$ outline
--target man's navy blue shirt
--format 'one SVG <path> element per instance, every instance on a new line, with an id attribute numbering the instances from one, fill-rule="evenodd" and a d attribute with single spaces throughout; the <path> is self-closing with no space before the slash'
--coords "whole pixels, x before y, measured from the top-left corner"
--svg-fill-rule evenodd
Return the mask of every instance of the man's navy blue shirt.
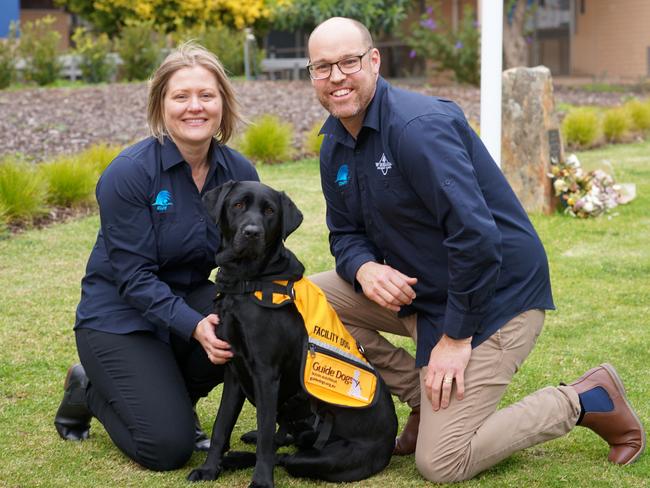
<path id="1" fill-rule="evenodd" d="M 220 231 L 208 216 L 201 202 L 202 194 L 230 180 L 259 180 L 256 170 L 243 156 L 228 147 L 212 142 L 208 156 L 210 167 L 203 189 L 199 192 L 192 178 L 190 166 L 185 162 L 176 145 L 166 137 L 162 146 L 155 138 L 150 137 L 124 150 L 106 169 L 97 184 L 96 195 L 99 206 L 101 223 L 96 243 L 91 253 L 81 288 L 81 299 L 77 309 L 75 328 L 86 328 L 121 334 L 137 331 L 151 331 L 164 341 L 168 340 L 170 331 L 188 340 L 203 316 L 186 304 L 184 297 L 197 287 L 206 283 L 215 265 L 214 256 L 220 243 Z"/>
<path id="2" fill-rule="evenodd" d="M 355 278 L 359 266 L 369 261 L 384 263 L 418 280 L 414 288 L 417 296 L 411 305 L 401 308 L 400 317 L 417 312 L 417 343 L 416 364 L 420 367 L 428 364 L 430 352 L 443 334 L 455 339 L 472 337 L 472 347 L 477 346 L 513 317 L 529 309 L 554 309 L 547 259 L 541 242 L 525 212 L 505 178 L 474 131 L 470 128 L 460 108 L 452 102 L 395 88 L 379 77 L 375 94 L 367 109 L 362 128 L 355 141 L 338 120 L 330 116 L 321 131 L 325 136 L 321 150 L 321 181 L 327 204 L 327 222 L 330 232 L 330 247 L 335 259 L 338 274 L 361 290 Z"/>

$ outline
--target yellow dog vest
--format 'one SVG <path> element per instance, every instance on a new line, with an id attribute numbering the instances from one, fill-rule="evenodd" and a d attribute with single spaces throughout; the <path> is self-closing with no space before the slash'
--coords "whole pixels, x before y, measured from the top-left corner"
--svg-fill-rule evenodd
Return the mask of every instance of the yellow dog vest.
<path id="1" fill-rule="evenodd" d="M 304 357 L 302 379 L 305 390 L 315 398 L 335 405 L 351 407 L 366 407 L 373 403 L 377 386 L 377 376 L 375 370 L 365 358 L 359 348 L 356 341 L 343 325 L 333 308 L 329 305 L 323 291 L 305 277 L 292 284 L 291 296 L 273 291 L 272 306 L 281 306 L 293 301 L 303 319 L 308 335 L 308 349 Z M 253 296 L 261 302 L 264 298 L 261 291 L 256 291 Z M 288 281 L 276 281 L 275 283 L 287 286 Z"/>

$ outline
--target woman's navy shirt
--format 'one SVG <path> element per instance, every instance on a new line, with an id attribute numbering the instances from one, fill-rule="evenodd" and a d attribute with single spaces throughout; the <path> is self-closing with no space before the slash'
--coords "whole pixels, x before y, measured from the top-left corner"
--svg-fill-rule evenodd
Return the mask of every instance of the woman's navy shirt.
<path id="1" fill-rule="evenodd" d="M 338 274 L 361 290 L 355 279 L 359 266 L 369 261 L 385 263 L 418 281 L 414 288 L 417 296 L 411 306 L 401 308 L 400 316 L 418 312 L 416 365 L 428 365 L 430 352 L 443 333 L 453 338 L 473 337 L 472 346 L 477 346 L 513 317 L 529 309 L 553 309 L 547 259 L 543 246 L 525 212 L 504 176 L 466 120 L 458 106 L 450 101 L 393 88 L 380 77 L 375 94 L 366 112 L 362 129 L 355 141 L 336 118 L 329 117 L 320 133 L 326 134 L 321 150 L 321 181 L 327 205 L 327 222 L 330 232 L 330 243 Z"/>
<path id="2" fill-rule="evenodd" d="M 212 142 L 208 156 L 210 167 L 203 189 L 199 192 L 192 178 L 190 166 L 185 162 L 176 145 L 166 137 L 162 146 L 156 138 L 150 137 L 124 150 L 105 170 L 95 189 L 100 212 L 100 229 L 81 284 L 81 299 L 77 309 L 75 328 L 88 328 L 106 332 L 123 334 L 136 331 L 153 331 L 160 339 L 168 341 L 170 331 L 188 340 L 203 316 L 186 304 L 184 297 L 198 286 L 205 283 L 215 266 L 214 256 L 220 243 L 220 233 L 203 208 L 201 198 L 204 193 L 230 180 L 259 180 L 256 170 L 243 156 L 228 147 Z"/>

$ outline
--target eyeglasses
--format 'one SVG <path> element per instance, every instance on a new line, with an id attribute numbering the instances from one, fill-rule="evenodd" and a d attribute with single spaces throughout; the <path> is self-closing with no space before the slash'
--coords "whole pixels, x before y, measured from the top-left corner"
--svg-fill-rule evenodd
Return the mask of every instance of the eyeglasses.
<path id="1" fill-rule="evenodd" d="M 321 62 L 313 64 L 309 64 L 307 67 L 311 80 L 317 80 L 326 79 L 330 77 L 333 65 L 336 65 L 341 72 L 346 75 L 354 74 L 362 69 L 362 58 L 372 50 L 372 46 L 362 54 L 345 58 L 333 63 Z"/>

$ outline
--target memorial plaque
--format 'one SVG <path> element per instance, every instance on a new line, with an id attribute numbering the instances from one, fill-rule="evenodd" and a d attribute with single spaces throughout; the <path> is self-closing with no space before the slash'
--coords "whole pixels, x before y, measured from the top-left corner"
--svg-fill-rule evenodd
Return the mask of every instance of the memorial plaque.
<path id="1" fill-rule="evenodd" d="M 549 150 L 550 160 L 552 164 L 558 164 L 561 160 L 561 144 L 559 130 L 557 129 L 549 129 L 548 132 L 549 146 Z"/>

